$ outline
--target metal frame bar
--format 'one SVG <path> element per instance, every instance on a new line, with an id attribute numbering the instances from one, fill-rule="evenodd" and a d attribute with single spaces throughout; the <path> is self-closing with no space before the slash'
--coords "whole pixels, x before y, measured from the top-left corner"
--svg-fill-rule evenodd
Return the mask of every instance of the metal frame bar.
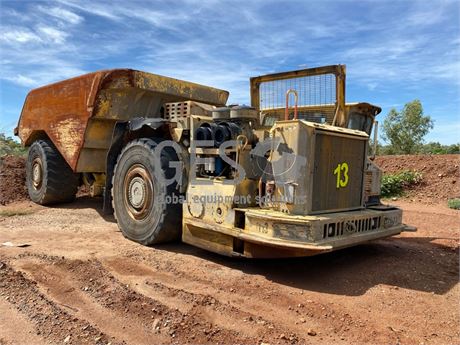
<path id="1" fill-rule="evenodd" d="M 260 96 L 259 92 L 261 83 L 270 81 L 283 80 L 302 77 L 329 74 L 334 74 L 336 77 L 336 108 L 333 125 L 342 127 L 346 125 L 345 110 L 345 92 L 346 70 L 346 65 L 330 65 L 320 67 L 284 72 L 264 75 L 250 78 L 250 83 L 251 105 L 259 111 L 260 109 Z"/>

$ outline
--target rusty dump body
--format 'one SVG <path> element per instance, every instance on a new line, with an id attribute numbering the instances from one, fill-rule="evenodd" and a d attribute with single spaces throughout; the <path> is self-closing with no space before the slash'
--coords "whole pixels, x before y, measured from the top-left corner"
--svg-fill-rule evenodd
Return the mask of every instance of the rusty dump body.
<path id="1" fill-rule="evenodd" d="M 251 106 L 226 106 L 229 93 L 223 90 L 140 71 L 125 69 L 99 71 L 32 90 L 27 96 L 16 131 L 25 146 L 37 146 L 29 152 L 27 183 L 32 200 L 56 200 L 56 196 L 43 196 L 42 186 L 45 182 L 44 161 L 60 155 L 68 165 L 67 176 L 89 186 L 92 196 L 104 195 L 104 212 L 114 212 L 119 226 L 125 237 L 146 245 L 156 244 L 180 237 L 184 242 L 225 255 L 251 257 L 282 257 L 314 255 L 397 234 L 414 229 L 402 223 L 402 210 L 380 203 L 380 170 L 368 155 L 368 143 L 375 117 L 382 109 L 368 103 L 345 103 L 345 65 L 334 65 L 250 78 Z M 165 140 L 172 142 L 176 155 L 167 150 L 162 159 L 155 161 L 153 151 Z M 174 166 L 181 178 L 171 188 L 166 186 L 159 177 L 170 176 Z M 58 151 L 54 156 L 42 157 L 40 152 L 52 152 L 50 141 Z M 70 188 L 66 188 L 67 196 L 75 192 Z M 54 189 L 60 181 L 55 175 Z"/>
<path id="2" fill-rule="evenodd" d="M 225 105 L 229 92 L 210 87 L 145 72 L 128 69 L 115 69 L 91 73 L 35 89 L 27 95 L 16 131 L 23 144 L 27 146 L 45 135 L 49 137 L 72 169 L 77 172 L 105 172 L 106 156 L 111 144 L 113 129 L 117 121 L 125 121 L 139 117 L 158 117 L 163 103 L 191 100 L 218 106 Z"/>

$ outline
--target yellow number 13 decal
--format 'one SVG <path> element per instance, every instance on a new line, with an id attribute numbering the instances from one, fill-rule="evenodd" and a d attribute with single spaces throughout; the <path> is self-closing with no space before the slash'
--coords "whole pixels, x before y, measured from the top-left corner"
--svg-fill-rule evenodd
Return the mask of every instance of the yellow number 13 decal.
<path id="1" fill-rule="evenodd" d="M 349 169 L 348 164 L 344 162 L 345 163 L 339 163 L 334 171 L 334 175 L 337 175 L 337 180 L 336 187 L 337 189 L 346 187 L 348 183 L 349 179 L 348 173 Z"/>

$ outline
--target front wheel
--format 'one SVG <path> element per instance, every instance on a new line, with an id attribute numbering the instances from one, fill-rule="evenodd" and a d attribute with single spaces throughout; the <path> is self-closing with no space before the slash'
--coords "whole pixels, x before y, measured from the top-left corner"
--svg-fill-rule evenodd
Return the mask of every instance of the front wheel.
<path id="1" fill-rule="evenodd" d="M 154 151 L 160 140 L 144 139 L 136 139 L 127 144 L 120 154 L 113 175 L 112 199 L 115 218 L 121 231 L 126 238 L 145 245 L 150 245 L 179 239 L 181 232 L 181 221 L 182 217 L 180 204 L 178 200 L 177 183 L 173 182 L 168 185 L 164 183 L 166 178 L 173 176 L 175 170 L 169 166 L 169 162 L 179 160 L 173 149 L 165 148 L 160 152 L 159 160 L 155 160 Z"/>

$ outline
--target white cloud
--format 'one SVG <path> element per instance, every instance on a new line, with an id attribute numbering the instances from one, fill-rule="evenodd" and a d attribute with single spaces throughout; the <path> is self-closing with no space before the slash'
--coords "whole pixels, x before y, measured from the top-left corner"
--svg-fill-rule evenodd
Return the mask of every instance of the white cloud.
<path id="1" fill-rule="evenodd" d="M 414 26 L 426 26 L 441 23 L 444 17 L 444 6 L 435 6 L 431 3 L 428 8 L 425 8 L 420 10 L 416 10 L 412 13 L 409 14 L 406 20 L 407 23 Z"/>
<path id="2" fill-rule="evenodd" d="M 15 76 L 7 77 L 7 80 L 9 80 L 19 85 L 27 87 L 33 87 L 37 85 L 37 81 L 29 77 L 21 75 L 22 74 L 18 74 Z"/>
<path id="3" fill-rule="evenodd" d="M 49 41 L 57 44 L 61 44 L 65 42 L 67 37 L 69 36 L 69 34 L 65 32 L 49 26 L 42 26 L 42 25 L 37 27 L 38 32 L 40 33 L 42 38 L 46 41 Z"/>
<path id="4" fill-rule="evenodd" d="M 68 10 L 61 7 L 48 7 L 38 6 L 38 10 L 57 19 L 65 21 L 71 24 L 78 24 L 84 20 L 84 18 L 73 12 Z"/>
<path id="5" fill-rule="evenodd" d="M 33 42 L 40 42 L 41 38 L 36 34 L 32 32 L 26 28 L 12 28 L 4 27 L 0 36 L 1 41 L 8 43 L 19 43 L 21 44 Z"/>
<path id="6" fill-rule="evenodd" d="M 84 12 L 103 17 L 114 20 L 118 20 L 121 18 L 114 14 L 112 10 L 114 2 L 107 4 L 109 3 L 98 4 L 97 2 L 85 3 L 78 2 L 65 0 L 56 0 L 61 4 L 77 9 Z"/>
<path id="7" fill-rule="evenodd" d="M 24 22 L 29 20 L 29 16 L 24 13 L 21 13 L 11 8 L 7 8 L 6 6 L 1 6 L 0 4 L 1 12 L 1 16 L 13 19 L 17 22 Z"/>
<path id="8" fill-rule="evenodd" d="M 24 75 L 11 70 L 2 70 L 1 78 L 12 82 L 18 85 L 29 88 L 33 88 L 41 86 L 60 80 L 80 75 L 86 73 L 86 71 L 77 67 L 67 64 L 65 61 L 55 60 L 53 61 L 49 61 L 46 66 L 38 66 L 38 68 L 33 69 Z"/>

